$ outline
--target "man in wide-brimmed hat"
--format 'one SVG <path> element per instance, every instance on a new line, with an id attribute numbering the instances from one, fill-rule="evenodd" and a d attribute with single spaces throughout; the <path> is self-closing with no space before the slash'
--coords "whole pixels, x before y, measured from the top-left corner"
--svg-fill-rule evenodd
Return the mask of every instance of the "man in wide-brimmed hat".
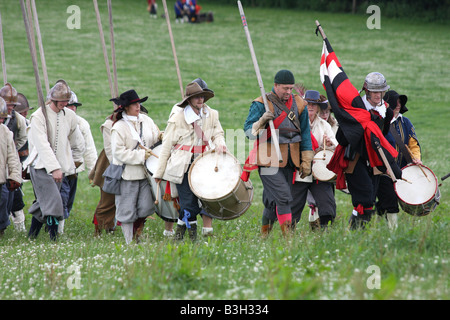
<path id="1" fill-rule="evenodd" d="M 154 175 L 155 181 L 160 181 L 161 179 L 175 183 L 178 191 L 180 202 L 180 214 L 175 235 L 175 238 L 179 240 L 183 239 L 186 229 L 189 229 L 189 235 L 191 240 L 195 241 L 197 234 L 197 216 L 201 210 L 198 203 L 198 198 L 195 196 L 190 188 L 188 178 L 188 169 L 195 156 L 202 153 L 208 148 L 214 145 L 216 152 L 221 153 L 226 150 L 223 130 L 219 120 L 219 113 L 205 104 L 210 98 L 214 97 L 214 93 L 210 90 L 202 89 L 198 83 L 193 82 L 186 85 L 185 95 L 184 99 L 177 105 L 184 109 L 170 117 L 164 133 L 162 148 L 159 158 L 158 168 Z"/>
<path id="2" fill-rule="evenodd" d="M 395 90 L 390 90 L 384 95 L 384 99 L 394 114 L 386 138 L 389 142 L 398 152 L 398 156 L 396 160 L 397 165 L 402 168 L 408 164 L 412 163 L 421 165 L 421 148 L 412 122 L 403 115 L 408 111 L 406 104 L 408 100 L 407 96 L 398 94 Z M 386 215 L 390 229 L 396 228 L 398 223 L 397 214 L 399 212 L 398 201 L 398 197 L 395 191 L 393 182 L 391 178 L 381 175 L 377 193 L 378 200 L 376 204 L 377 213 L 380 215 Z"/>
<path id="3" fill-rule="evenodd" d="M 64 209 L 60 189 L 64 176 L 75 174 L 77 168 L 83 162 L 84 140 L 79 128 L 76 114 L 66 107 L 71 97 L 71 89 L 64 80 L 58 80 L 54 86 L 49 91 L 47 104 L 36 110 L 30 118 L 30 126 L 28 127 L 29 141 L 31 153 L 24 163 L 24 167 L 28 167 L 36 197 L 36 201 L 31 206 L 29 211 L 33 216 L 29 233 L 29 237 L 34 238 L 38 236 L 43 224 L 47 224 L 51 240 L 56 240 L 59 222 L 64 219 Z"/>
<path id="4" fill-rule="evenodd" d="M 212 216 L 203 209 L 200 214 L 202 218 L 203 222 L 202 233 L 203 236 L 209 236 L 213 235 Z M 174 236 L 173 225 L 175 223 L 166 219 L 165 224 L 164 236 Z M 208 87 L 207 83 L 201 78 L 199 77 L 191 81 L 196 83 L 205 91 L 209 91 L 215 93 Z M 185 109 L 179 106 L 177 102 L 172 108 L 170 113 L 169 118 L 175 114 Z M 207 106 L 207 104 L 204 105 Z"/>

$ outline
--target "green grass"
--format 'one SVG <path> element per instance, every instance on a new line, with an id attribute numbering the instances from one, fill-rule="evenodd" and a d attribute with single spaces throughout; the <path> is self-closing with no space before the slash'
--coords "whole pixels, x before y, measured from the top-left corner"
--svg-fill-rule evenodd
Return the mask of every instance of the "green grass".
<path id="1" fill-rule="evenodd" d="M 63 234 L 57 244 L 52 244 L 43 231 L 35 242 L 9 227 L 0 241 L 0 299 L 382 299 L 449 299 L 448 276 L 449 193 L 448 180 L 441 183 L 441 204 L 430 216 L 419 218 L 400 212 L 398 230 L 390 233 L 384 220 L 376 221 L 364 232 L 348 232 L 345 226 L 351 210 L 350 196 L 336 192 L 338 219 L 327 233 L 312 233 L 304 216 L 292 239 L 286 243 L 277 226 L 265 242 L 259 237 L 262 185 L 256 172 L 250 176 L 256 190 L 252 206 L 241 218 L 230 221 L 214 221 L 214 238 L 200 240 L 196 245 L 167 241 L 162 237 L 163 225 L 161 218 L 147 220 L 142 243 L 126 246 L 120 229 L 115 234 L 94 238 L 92 216 L 99 199 L 99 189 L 90 187 L 84 172 L 80 177 L 76 202 Z M 359 90 L 368 72 L 382 71 L 393 89 L 408 96 L 408 116 L 414 124 L 422 146 L 424 163 L 440 177 L 449 172 L 448 93 L 450 86 L 447 64 L 450 42 L 447 26 L 382 18 L 380 31 L 366 29 L 367 16 L 254 8 L 244 8 L 266 90 L 270 90 L 275 72 L 285 67 L 293 71 L 298 82 L 302 82 L 309 88 L 324 92 L 319 79 L 319 66 L 322 42 L 314 33 L 316 19 L 320 21 L 350 80 Z M 208 104 L 219 111 L 223 129 L 242 129 L 251 101 L 260 94 L 237 6 L 224 7 L 204 2 L 204 10 L 214 12 L 215 22 L 196 25 L 172 24 L 183 84 L 201 76 L 216 95 Z M 73 1 L 39 0 L 37 4 L 50 83 L 64 77 L 82 103 L 78 113 L 89 121 L 98 150 L 103 147 L 99 126 L 112 109 L 105 67 L 92 1 L 77 1 L 81 11 L 81 30 L 66 29 L 67 8 Z M 144 1 L 113 1 L 113 7 L 119 88 L 120 93 L 133 87 L 142 96 L 150 96 L 146 105 L 151 116 L 163 131 L 171 107 L 181 99 L 166 23 L 163 19 L 149 20 Z M 37 105 L 36 87 L 19 2 L 8 0 L 0 2 L 9 82 L 29 98 L 31 105 Z M 381 289 L 369 289 L 367 282 L 371 274 L 367 272 L 369 266 L 380 267 Z M 73 274 L 71 266 L 80 267 L 80 289 L 69 289 L 67 282 Z M 105 35 L 109 37 L 106 1 L 99 1 Z M 32 186 L 28 183 L 23 187 L 28 208 L 33 199 Z M 171 17 L 173 0 L 168 2 Z M 27 229 L 32 217 L 26 216 Z"/>

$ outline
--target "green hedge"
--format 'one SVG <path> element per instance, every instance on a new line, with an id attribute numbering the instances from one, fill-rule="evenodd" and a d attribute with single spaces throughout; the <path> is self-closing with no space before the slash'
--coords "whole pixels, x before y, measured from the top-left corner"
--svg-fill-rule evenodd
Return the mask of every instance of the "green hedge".
<path id="1" fill-rule="evenodd" d="M 369 5 L 378 5 L 381 11 L 381 15 L 386 17 L 419 19 L 425 21 L 445 23 L 449 23 L 450 11 L 450 0 L 390 0 L 366 1 L 356 0 L 353 7 L 353 0 L 241 0 L 242 6 L 253 7 L 273 7 L 287 9 L 296 9 L 316 11 L 343 12 L 362 14 L 366 14 L 366 10 Z M 201 3 L 230 4 L 236 4 L 238 0 L 202 0 Z"/>

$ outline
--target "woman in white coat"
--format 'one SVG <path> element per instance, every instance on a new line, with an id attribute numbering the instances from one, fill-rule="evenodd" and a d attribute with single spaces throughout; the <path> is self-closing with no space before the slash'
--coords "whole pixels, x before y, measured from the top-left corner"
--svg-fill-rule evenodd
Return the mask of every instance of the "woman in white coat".
<path id="1" fill-rule="evenodd" d="M 113 115 L 114 121 L 111 132 L 112 163 L 116 165 L 125 165 L 120 186 L 121 194 L 115 196 L 116 212 L 116 218 L 121 224 L 123 233 L 127 244 L 131 242 L 134 238 L 137 243 L 140 234 L 142 231 L 146 218 L 155 212 L 155 207 L 150 185 L 146 177 L 145 166 L 145 162 L 152 154 L 150 147 L 154 145 L 158 140 L 160 136 L 160 130 L 150 117 L 140 112 L 141 108 L 140 103 L 146 101 L 147 97 L 140 99 L 135 90 L 130 90 L 121 94 L 119 98 L 110 99 L 119 106 Z"/>

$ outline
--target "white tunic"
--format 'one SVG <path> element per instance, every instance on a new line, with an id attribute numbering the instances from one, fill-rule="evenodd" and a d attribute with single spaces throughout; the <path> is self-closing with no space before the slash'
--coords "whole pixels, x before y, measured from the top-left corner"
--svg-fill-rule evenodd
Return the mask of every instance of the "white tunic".
<path id="1" fill-rule="evenodd" d="M 41 108 L 37 109 L 30 117 L 30 124 L 28 131 L 30 155 L 25 161 L 24 167 L 32 165 L 37 169 L 45 169 L 49 175 L 55 170 L 60 169 L 66 175 L 73 175 L 76 171 L 75 162 L 83 162 L 84 144 L 84 139 L 78 125 L 78 120 L 76 114 L 72 110 L 65 108 L 61 111 L 57 113 L 52 110 L 48 104 L 45 107 L 47 111 L 49 128 L 49 133 L 47 133 L 47 125 Z"/>

